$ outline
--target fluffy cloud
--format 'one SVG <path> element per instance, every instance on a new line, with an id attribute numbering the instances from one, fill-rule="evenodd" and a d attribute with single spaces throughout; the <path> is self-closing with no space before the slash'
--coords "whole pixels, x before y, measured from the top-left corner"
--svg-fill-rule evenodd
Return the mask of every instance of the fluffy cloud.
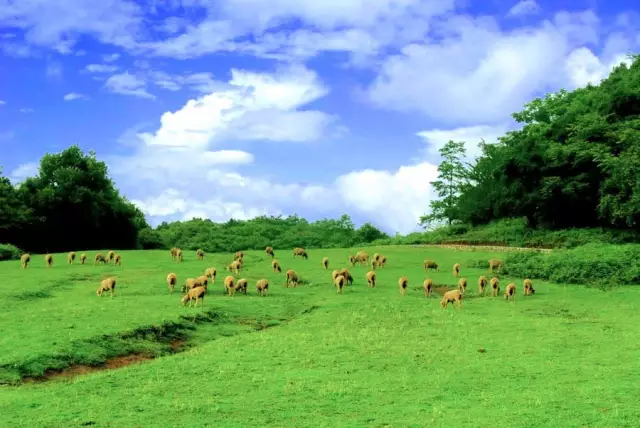
<path id="1" fill-rule="evenodd" d="M 37 175 L 39 167 L 39 164 L 36 162 L 31 162 L 29 163 L 23 164 L 19 166 L 11 172 L 9 176 L 12 182 L 16 183 L 20 182 L 29 177 Z"/>
<path id="2" fill-rule="evenodd" d="M 624 62 L 630 66 L 631 62 L 626 55 L 622 54 L 615 55 L 607 61 L 603 61 L 595 55 L 586 46 L 575 50 L 570 53 L 565 62 L 565 71 L 574 87 L 580 87 L 585 86 L 590 83 L 596 85 L 610 73 L 614 67 Z"/>
<path id="3" fill-rule="evenodd" d="M 146 82 L 138 77 L 128 72 L 118 74 L 113 75 L 106 80 L 105 86 L 109 91 L 120 94 L 133 96 L 142 98 L 155 99 L 155 96 L 146 91 Z"/>
<path id="4" fill-rule="evenodd" d="M 120 68 L 118 66 L 105 64 L 89 64 L 85 67 L 85 71 L 92 73 L 111 73 L 116 71 Z"/>
<path id="5" fill-rule="evenodd" d="M 535 0 L 522 0 L 514 5 L 509 11 L 507 15 L 510 16 L 519 16 L 532 15 L 536 14 L 540 12 L 540 7 Z"/>
<path id="6" fill-rule="evenodd" d="M 426 154 L 429 159 L 437 159 L 439 156 L 439 151 L 449 140 L 466 142 L 465 147 L 467 151 L 467 156 L 472 159 L 482 154 L 478 144 L 482 139 L 487 143 L 494 143 L 510 129 L 509 125 L 504 124 L 494 126 L 482 125 L 449 129 L 432 129 L 425 131 L 418 132 L 417 135 L 423 138 L 427 145 L 425 150 Z"/>
<path id="7" fill-rule="evenodd" d="M 71 101 L 81 99 L 88 99 L 88 95 L 87 97 L 86 95 L 74 92 L 72 92 L 65 95 L 64 95 L 63 99 L 66 101 Z"/>

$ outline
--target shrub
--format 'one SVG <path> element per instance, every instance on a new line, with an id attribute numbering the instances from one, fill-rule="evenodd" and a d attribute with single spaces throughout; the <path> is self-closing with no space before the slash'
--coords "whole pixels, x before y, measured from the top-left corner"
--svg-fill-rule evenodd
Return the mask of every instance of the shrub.
<path id="1" fill-rule="evenodd" d="M 466 262 L 465 266 L 469 268 L 489 269 L 489 260 L 481 259 L 470 259 Z"/>
<path id="2" fill-rule="evenodd" d="M 166 246 L 164 242 L 160 233 L 149 228 L 145 228 L 140 231 L 138 236 L 139 248 L 147 250 L 148 249 L 166 249 Z"/>
<path id="3" fill-rule="evenodd" d="M 13 245 L 9 244 L 0 244 L 0 261 L 11 260 L 19 260 L 21 256 L 24 252 L 17 247 Z"/>
<path id="4" fill-rule="evenodd" d="M 555 251 L 551 254 L 527 253 L 520 253 L 507 256 L 505 263 L 505 272 L 514 276 L 536 278 L 553 281 L 557 283 L 580 284 L 593 284 L 614 283 L 622 285 L 633 284 L 640 284 L 640 245 L 633 244 L 621 245 L 595 244 L 589 244 L 571 249 Z"/>

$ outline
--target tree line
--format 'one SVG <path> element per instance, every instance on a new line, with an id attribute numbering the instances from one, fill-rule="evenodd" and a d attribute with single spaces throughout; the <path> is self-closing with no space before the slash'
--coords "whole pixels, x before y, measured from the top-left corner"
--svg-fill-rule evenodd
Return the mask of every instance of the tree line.
<path id="1" fill-rule="evenodd" d="M 479 143 L 482 153 L 472 164 L 465 164 L 465 143 L 451 141 L 439 151 L 442 157 L 438 180 L 432 183 L 441 198 L 431 203 L 431 212 L 420 219 L 424 227 L 443 222 L 450 224 L 484 225 L 498 219 L 524 218 L 530 228 L 555 229 L 598 227 L 631 230 L 637 229 L 640 219 L 640 56 L 630 56 L 630 65 L 620 64 L 598 85 L 591 85 L 571 91 L 562 90 L 534 100 L 512 116 L 523 128 L 506 133 L 496 144 Z"/>
<path id="2" fill-rule="evenodd" d="M 41 159 L 37 174 L 16 185 L 0 173 L 0 244 L 11 244 L 23 251 L 37 253 L 100 249 L 164 249 L 176 246 L 189 250 L 201 248 L 209 252 L 261 249 L 269 245 L 275 248 L 291 248 L 298 246 L 310 248 L 327 247 L 347 247 L 389 237 L 368 222 L 357 229 L 347 214 L 336 220 L 328 219 L 311 222 L 294 215 L 289 217 L 261 217 L 246 221 L 230 220 L 224 223 L 215 223 L 209 220 L 198 219 L 182 222 L 163 223 L 154 229 L 149 226 L 142 211 L 120 194 L 108 174 L 107 164 L 97 159 L 94 152 L 85 153 L 77 146 L 72 146 L 59 153 L 46 155 Z M 8 250 L 3 253 L 15 257 L 18 251 Z"/>

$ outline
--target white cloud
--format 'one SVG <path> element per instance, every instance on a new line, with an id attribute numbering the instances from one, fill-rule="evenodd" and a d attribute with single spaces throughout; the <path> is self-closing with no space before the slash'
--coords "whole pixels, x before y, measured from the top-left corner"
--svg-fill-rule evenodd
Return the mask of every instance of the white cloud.
<path id="1" fill-rule="evenodd" d="M 581 87 L 589 84 L 597 85 L 602 80 L 607 77 L 614 67 L 624 62 L 629 66 L 631 62 L 626 55 L 622 54 L 616 55 L 607 62 L 605 62 L 592 53 L 592 51 L 585 47 L 581 47 L 572 51 L 568 56 L 565 62 L 565 71 L 569 77 L 571 82 L 574 87 Z"/>
<path id="2" fill-rule="evenodd" d="M 39 164 L 36 162 L 29 162 L 31 163 L 26 163 L 19 166 L 13 170 L 10 174 L 10 178 L 12 182 L 16 183 L 20 182 L 29 177 L 32 177 L 38 174 Z"/>
<path id="3" fill-rule="evenodd" d="M 201 93 L 210 93 L 220 86 L 214 79 L 212 73 L 204 72 L 180 75 L 173 75 L 160 71 L 149 70 L 148 75 L 148 79 L 155 85 L 168 90 L 177 91 L 185 87 L 187 87 Z"/>
<path id="4" fill-rule="evenodd" d="M 35 110 L 31 108 L 23 107 L 25 108 L 21 108 L 18 110 L 22 113 L 33 113 Z"/>
<path id="5" fill-rule="evenodd" d="M 61 63 L 59 62 L 52 62 L 47 65 L 45 72 L 47 78 L 52 79 L 60 79 L 62 76 L 63 72 L 63 68 Z"/>
<path id="6" fill-rule="evenodd" d="M 110 54 L 104 55 L 102 57 L 103 61 L 108 62 L 113 62 L 119 59 L 120 58 L 120 54 L 118 53 L 112 53 L 114 54 Z"/>
<path id="7" fill-rule="evenodd" d="M 513 112 L 520 110 L 523 104 L 540 92 L 564 86 L 569 79 L 562 71 L 561 65 L 574 46 L 597 40 L 597 18 L 590 11 L 579 14 L 559 13 L 552 22 L 546 21 L 536 27 L 519 29 L 508 32 L 500 31 L 496 22 L 490 18 L 457 17 L 450 20 L 437 30 L 443 39 L 419 44 L 411 44 L 402 49 L 402 53 L 386 58 L 378 76 L 368 89 L 370 99 L 376 106 L 403 111 L 418 111 L 434 119 L 453 125 L 502 122 Z"/>
<path id="8" fill-rule="evenodd" d="M 62 98 L 66 101 L 70 101 L 80 99 L 88 99 L 88 95 L 87 97 L 86 95 L 74 92 L 72 92 L 67 94 Z"/>
<path id="9" fill-rule="evenodd" d="M 146 91 L 146 82 L 137 76 L 129 73 L 128 71 L 120 74 L 113 75 L 106 80 L 105 86 L 109 91 L 120 94 L 134 96 L 142 98 L 155 99 L 155 96 Z"/>
<path id="10" fill-rule="evenodd" d="M 0 101 L 0 105 L 4 105 L 7 103 L 5 101 L 1 100 Z"/>
<path id="11" fill-rule="evenodd" d="M 115 65 L 99 64 L 88 64 L 85 68 L 86 71 L 92 73 L 111 73 L 116 71 L 120 68 L 119 67 Z"/>
<path id="12" fill-rule="evenodd" d="M 507 16 L 519 16 L 532 15 L 536 14 L 540 12 L 540 7 L 535 0 L 521 0 L 511 8 L 507 14 Z"/>
<path id="13" fill-rule="evenodd" d="M 432 159 L 439 157 L 439 151 L 449 140 L 466 142 L 465 147 L 467 151 L 467 157 L 473 159 L 480 155 L 481 151 L 477 144 L 482 140 L 489 144 L 498 142 L 498 137 L 504 136 L 510 129 L 509 125 L 504 124 L 495 126 L 481 125 L 449 129 L 434 129 L 418 132 L 417 135 L 423 138 L 426 143 L 426 154 Z"/>

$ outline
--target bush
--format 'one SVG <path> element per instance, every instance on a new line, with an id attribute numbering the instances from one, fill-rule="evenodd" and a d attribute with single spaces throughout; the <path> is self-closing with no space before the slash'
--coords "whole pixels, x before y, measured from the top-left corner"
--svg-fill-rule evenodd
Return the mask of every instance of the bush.
<path id="1" fill-rule="evenodd" d="M 150 249 L 165 249 L 167 248 L 160 233 L 149 228 L 143 228 L 139 233 L 138 238 L 139 248 L 147 250 Z"/>
<path id="2" fill-rule="evenodd" d="M 640 245 L 631 244 L 623 245 L 589 244 L 571 249 L 555 251 L 551 254 L 525 253 L 520 253 L 507 256 L 505 263 L 505 273 L 515 276 L 535 278 L 552 281 L 557 283 L 578 284 L 591 284 L 614 283 L 622 285 L 635 284 L 640 284 Z"/>
<path id="3" fill-rule="evenodd" d="M 9 244 L 0 244 L 0 261 L 11 260 L 19 260 L 21 256 L 24 252 L 17 247 L 13 245 Z"/>
<path id="4" fill-rule="evenodd" d="M 469 268 L 489 269 L 489 260 L 479 259 L 470 259 L 466 262 L 465 266 Z"/>

